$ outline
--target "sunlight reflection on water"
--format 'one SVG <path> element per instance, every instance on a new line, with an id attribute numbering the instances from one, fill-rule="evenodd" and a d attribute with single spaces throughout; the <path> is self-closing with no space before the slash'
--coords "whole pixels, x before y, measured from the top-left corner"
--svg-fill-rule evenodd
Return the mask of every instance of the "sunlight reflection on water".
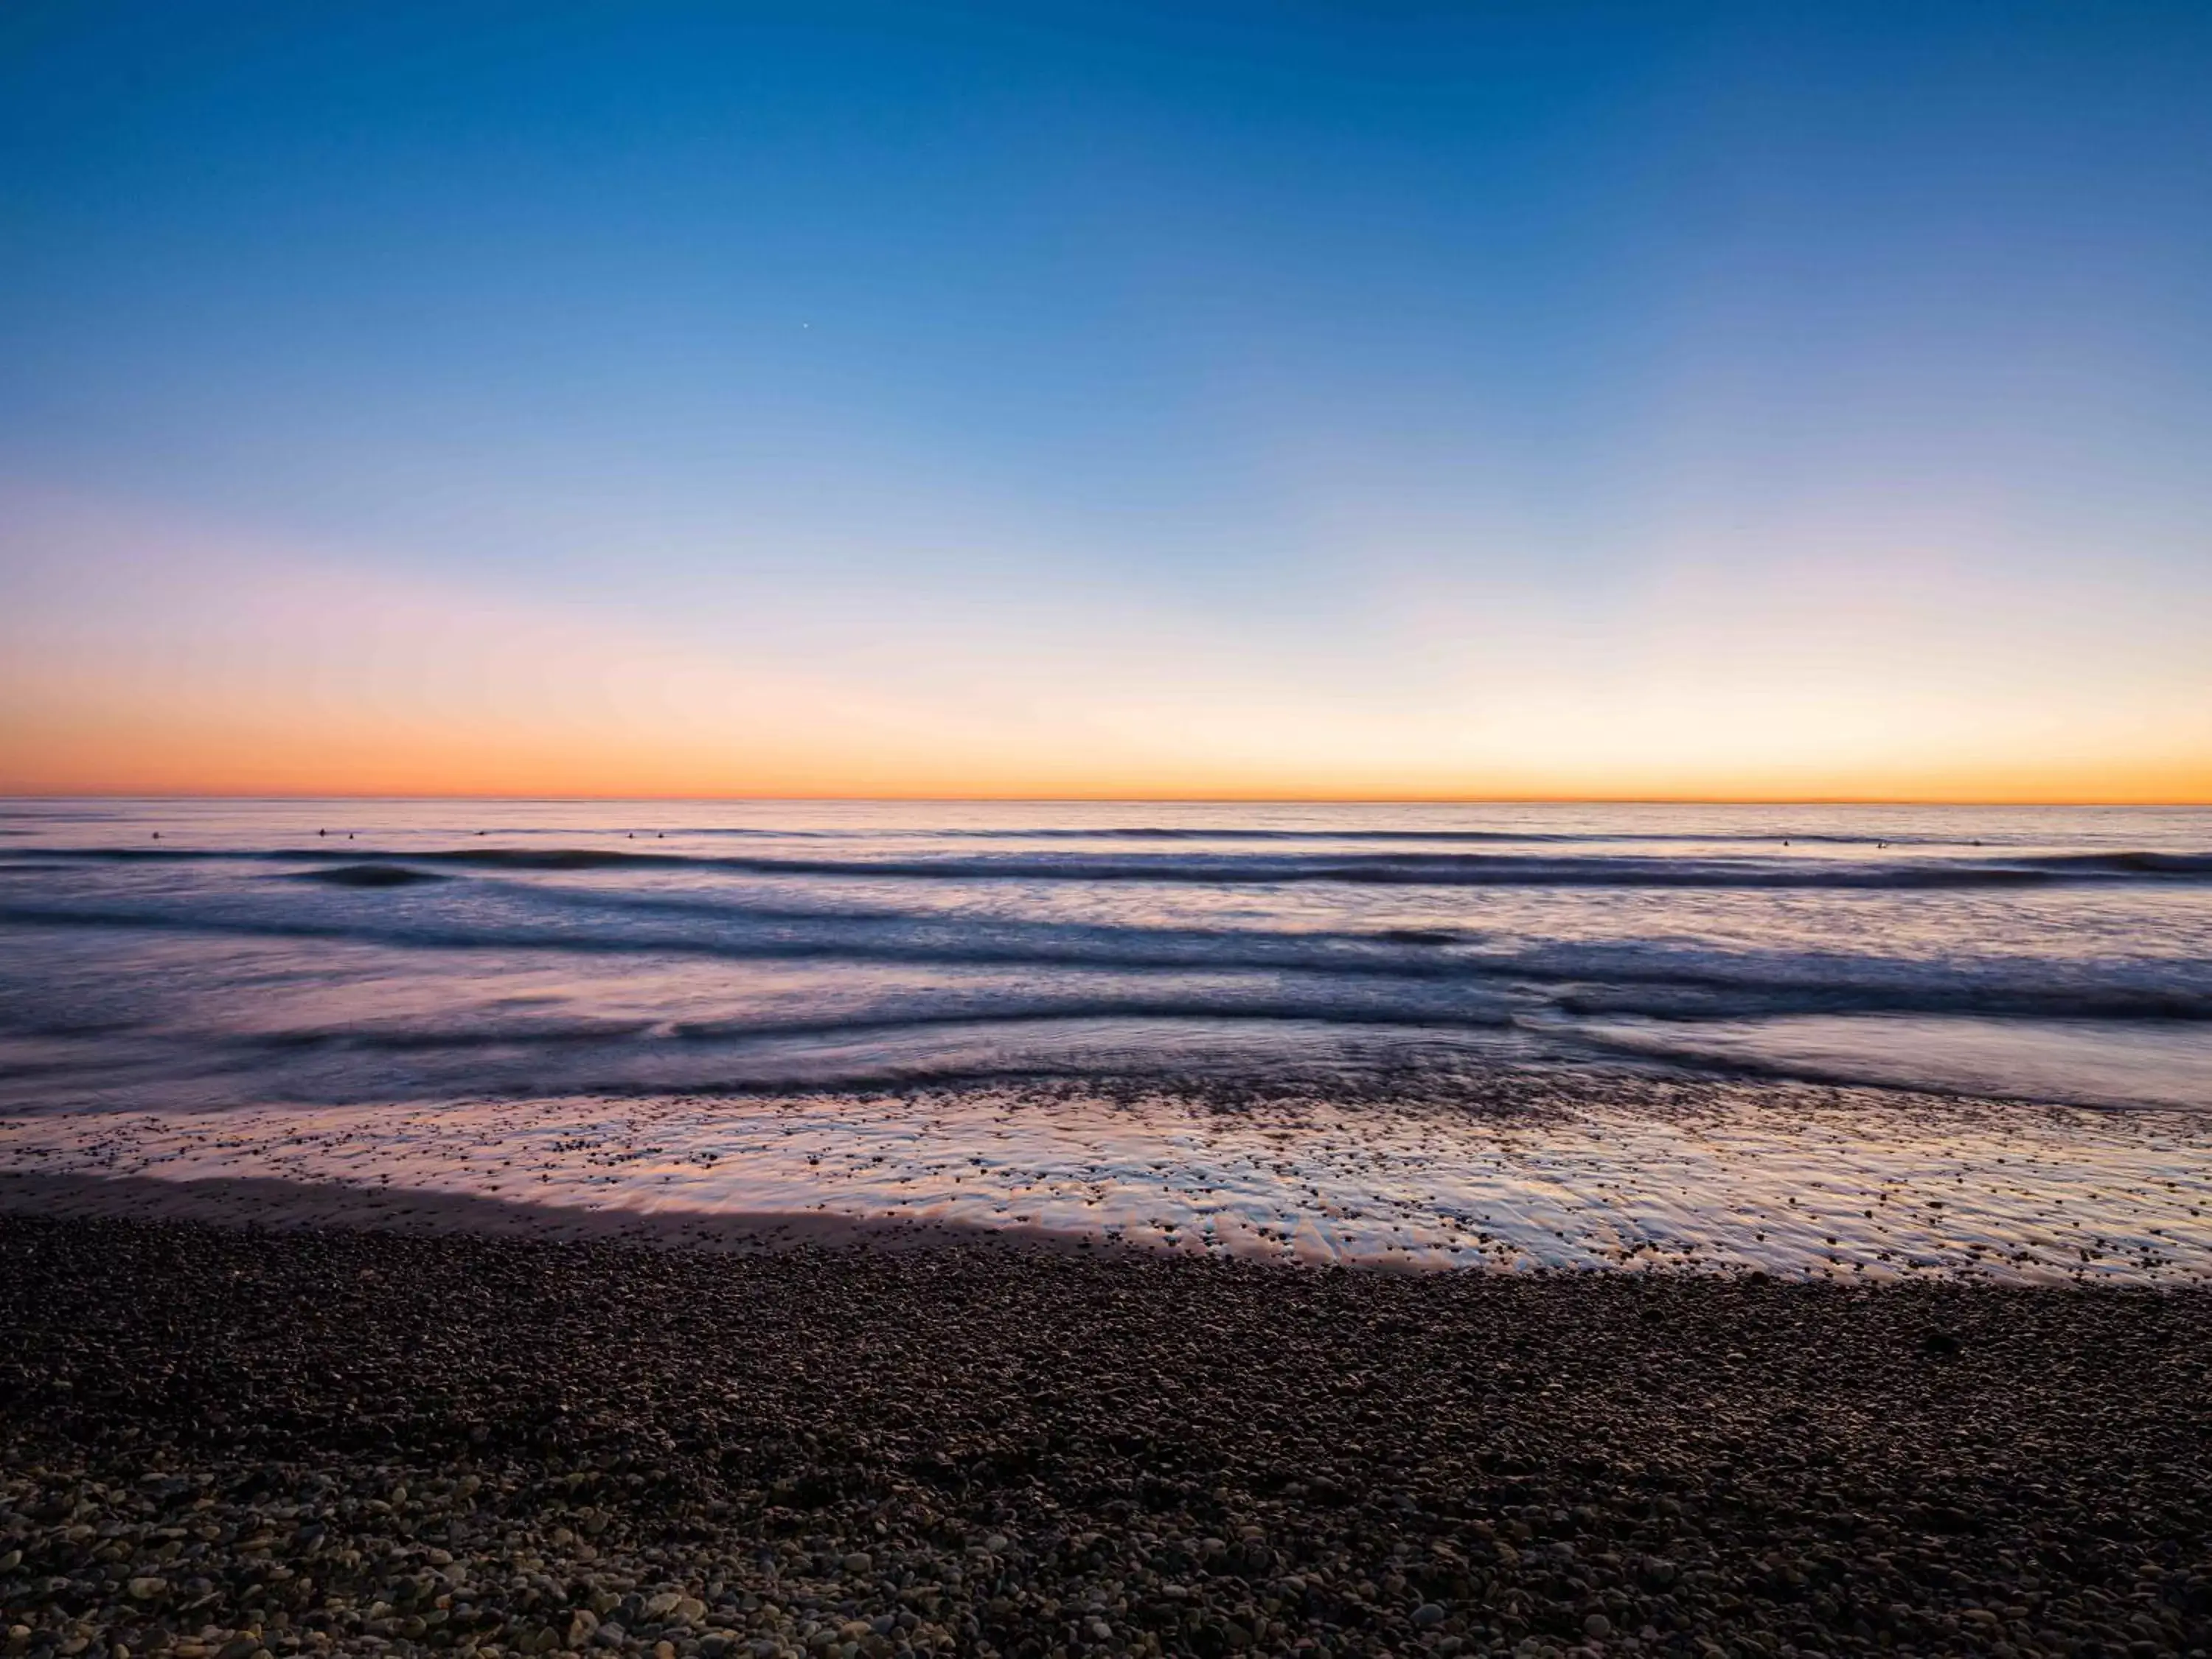
<path id="1" fill-rule="evenodd" d="M 1431 1102 L 1285 1097 L 1225 1109 L 1194 1097 L 994 1089 L 896 1097 L 551 1101 L 380 1108 L 256 1108 L 199 1114 L 73 1113 L 0 1124 L 0 1156 L 9 1168 L 193 1179 L 246 1176 L 490 1196 L 541 1206 L 752 1217 L 810 1214 L 1035 1230 L 1236 1255 L 1439 1267 L 1747 1269 L 1882 1279 L 1942 1272 L 2018 1282 L 2212 1280 L 2212 1121 L 2197 1114 L 2103 1113 L 1774 1085 L 1672 1089 L 1636 1079 L 1582 1079 L 1492 1112 Z"/>

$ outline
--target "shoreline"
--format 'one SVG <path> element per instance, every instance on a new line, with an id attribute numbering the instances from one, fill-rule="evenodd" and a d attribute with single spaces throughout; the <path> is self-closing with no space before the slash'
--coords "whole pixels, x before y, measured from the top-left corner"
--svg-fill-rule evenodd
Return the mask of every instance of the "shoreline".
<path id="1" fill-rule="evenodd" d="M 1373 1078 L 1350 1096 L 1322 1081 L 1170 1087 L 1090 1080 L 861 1094 L 593 1096 L 214 1106 L 57 1104 L 0 1117 L 0 1207 L 593 1237 L 649 1237 L 717 1248 L 994 1237 L 1055 1248 L 1152 1251 L 1419 1270 L 1706 1272 L 1875 1283 L 1954 1277 L 2021 1284 L 2212 1285 L 2212 1114 L 2100 1109 L 1815 1085 L 1541 1068 L 1503 1068 L 1425 1079 Z"/>
<path id="2" fill-rule="evenodd" d="M 969 1249 L 1092 1257 L 1231 1261 L 1270 1272 L 1525 1278 L 1643 1277 L 1851 1285 L 1832 1274 L 1774 1270 L 1740 1261 L 1652 1257 L 1609 1266 L 1422 1262 L 1382 1255 L 1322 1261 L 1224 1251 L 1200 1243 L 1030 1225 L 836 1212 L 715 1211 L 671 1204 L 654 1208 L 540 1204 L 488 1194 L 250 1176 L 181 1178 L 0 1169 L 0 1221 L 125 1222 L 289 1235 L 364 1231 L 408 1238 L 479 1238 L 553 1245 L 591 1245 L 742 1255 L 814 1250 L 896 1253 Z M 2111 1281 L 2081 1279 L 2033 1283 L 1941 1268 L 1918 1275 L 1856 1281 L 1860 1291 L 1948 1284 L 2054 1294 L 2093 1289 L 2212 1297 L 2212 1285 L 2179 1278 Z"/>
<path id="3" fill-rule="evenodd" d="M 805 1249 L 927 1249 L 963 1246 L 1088 1251 L 1093 1239 L 1035 1228 L 989 1228 L 950 1223 L 805 1212 L 719 1212 L 674 1207 L 659 1211 L 541 1205 L 484 1194 L 245 1176 L 179 1180 L 140 1176 L 94 1176 L 0 1170 L 0 1218 L 133 1221 L 283 1233 L 366 1231 L 404 1237 L 491 1238 L 550 1243 L 626 1245 L 742 1255 Z"/>
<path id="4" fill-rule="evenodd" d="M 2203 1292 L 1927 1283 L 1872 1286 L 1684 1275 L 1318 1273 L 1179 1255 L 941 1243 L 925 1249 L 665 1249 L 617 1240 L 309 1226 L 289 1229 L 0 1215 L 0 1576 L 9 1651 L 31 1659 L 568 1654 L 663 1659 L 1187 1654 L 2185 1654 L 2212 1644 L 2212 1306 Z"/>

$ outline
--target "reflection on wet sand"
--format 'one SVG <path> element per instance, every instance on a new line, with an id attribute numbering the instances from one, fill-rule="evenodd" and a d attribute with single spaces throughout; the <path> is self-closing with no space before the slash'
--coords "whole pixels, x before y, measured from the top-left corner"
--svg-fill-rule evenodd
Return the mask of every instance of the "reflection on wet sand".
<path id="1" fill-rule="evenodd" d="M 2107 1112 L 1777 1083 L 1747 1084 L 1535 1071 L 1504 1074 L 1479 1091 L 1276 1090 L 1257 1094 L 1074 1084 L 879 1095 L 550 1099 L 379 1107 L 257 1107 L 177 1115 L 73 1109 L 0 1121 L 0 1171 L 211 1181 L 247 1178 L 496 1199 L 559 1211 L 830 1218 L 1045 1232 L 1121 1245 L 1368 1265 L 1744 1271 L 1875 1279 L 1948 1274 L 2014 1282 L 2212 1282 L 2212 1118 L 2185 1112 Z"/>

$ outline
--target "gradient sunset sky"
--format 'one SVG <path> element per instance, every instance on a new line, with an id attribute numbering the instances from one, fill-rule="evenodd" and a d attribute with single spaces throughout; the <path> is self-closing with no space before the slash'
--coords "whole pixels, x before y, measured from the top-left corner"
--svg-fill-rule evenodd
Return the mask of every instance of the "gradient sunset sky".
<path id="1" fill-rule="evenodd" d="M 0 9 L 0 791 L 2212 799 L 2212 4 L 2077 3 L 1116 5 L 12 3 Z"/>

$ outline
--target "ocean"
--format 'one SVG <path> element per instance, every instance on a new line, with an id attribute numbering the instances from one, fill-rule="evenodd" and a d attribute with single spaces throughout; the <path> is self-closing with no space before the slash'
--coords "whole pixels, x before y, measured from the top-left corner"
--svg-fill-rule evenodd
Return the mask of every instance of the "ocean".
<path id="1" fill-rule="evenodd" d="M 2118 1114 L 2168 1127 L 2212 1104 L 2212 809 L 1789 806 L 113 800 L 16 800 L 0 806 L 0 1110 L 15 1126 L 17 1168 L 58 1123 L 156 1121 L 340 1122 L 422 1158 L 425 1132 L 533 1102 L 653 1119 L 655 1147 L 689 1172 L 720 1166 L 719 1203 L 804 1209 L 823 1201 L 820 1158 L 781 1188 L 733 1152 L 768 1103 L 844 1097 L 823 1157 L 901 1164 L 859 1117 L 919 1095 L 989 1106 L 943 1146 L 1040 1134 L 1089 1100 L 1153 1097 L 1297 1097 L 1353 1147 L 1421 1099 L 1426 1125 L 1500 1076 L 1539 1080 L 1546 1098 L 1678 1099 L 1707 1084 L 1741 1101 L 1849 1101 L 1867 1151 L 1905 1143 L 1933 1107 L 2070 1115 L 2065 1146 L 2117 1134 Z M 131 1167 L 161 1164 L 145 1130 Z M 908 1172 L 917 1200 L 943 1185 Z"/>

